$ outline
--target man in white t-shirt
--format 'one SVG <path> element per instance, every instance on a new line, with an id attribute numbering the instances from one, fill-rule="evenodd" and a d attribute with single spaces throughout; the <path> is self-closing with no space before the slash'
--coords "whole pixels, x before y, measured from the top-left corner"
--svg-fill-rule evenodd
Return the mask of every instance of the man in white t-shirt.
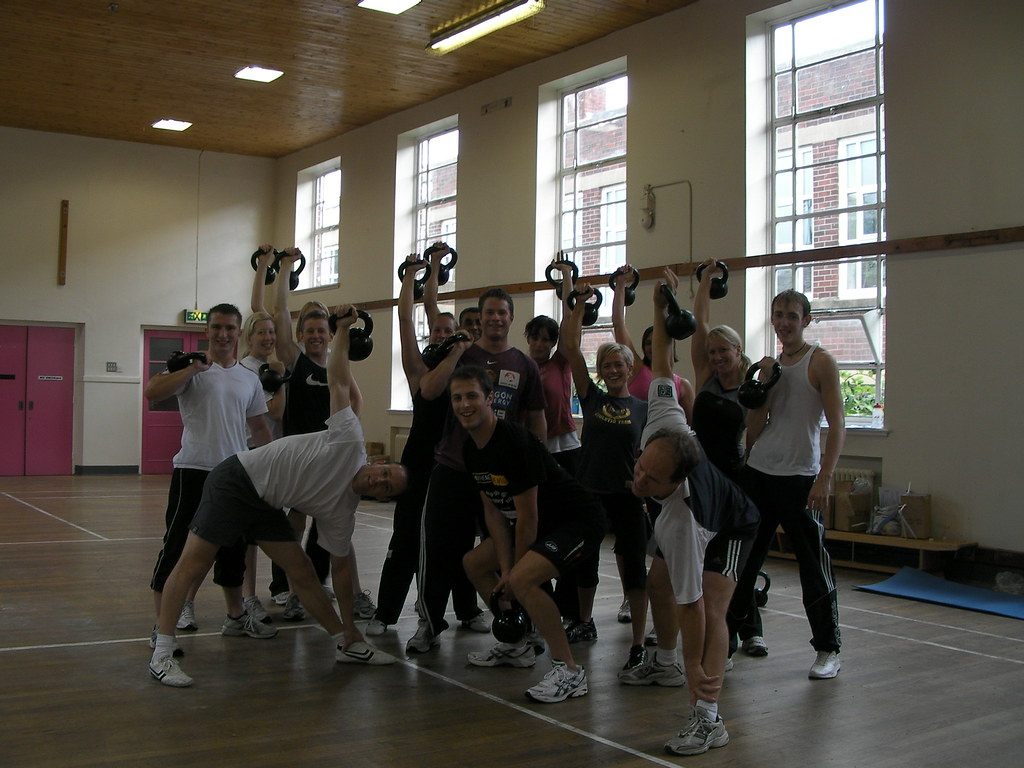
<path id="1" fill-rule="evenodd" d="M 729 737 L 717 707 L 728 654 L 727 608 L 757 532 L 759 514 L 745 494 L 707 459 L 681 408 L 672 375 L 673 351 L 665 326 L 667 302 L 659 283 L 654 292 L 655 317 L 651 358 L 653 376 L 648 395 L 648 419 L 641 439 L 642 451 L 634 466 L 633 494 L 654 499 L 662 506 L 653 531 L 657 550 L 646 582 L 659 644 L 655 654 L 640 666 L 621 671 L 618 678 L 626 685 L 689 686 L 691 713 L 684 728 L 664 745 L 670 754 L 693 755 L 728 744 Z M 666 268 L 664 282 L 674 291 L 677 285 L 676 275 Z M 676 646 L 682 629 L 683 665 L 679 664 Z"/>
<path id="2" fill-rule="evenodd" d="M 209 346 L 203 356 L 174 371 L 167 370 L 151 378 L 145 386 L 144 397 L 153 404 L 176 396 L 183 425 L 180 450 L 173 458 L 173 467 L 165 516 L 166 529 L 150 582 L 158 621 L 164 584 L 181 553 L 206 480 L 211 470 L 224 459 L 248 447 L 247 426 L 255 446 L 270 442 L 270 433 L 263 415 L 268 411 L 258 377 L 236 361 L 236 351 L 241 331 L 241 314 L 235 305 L 223 303 L 209 309 L 206 332 Z M 217 554 L 213 580 L 224 589 L 227 614 L 223 634 L 264 638 L 277 634 L 273 629 L 255 625 L 244 609 L 241 587 L 244 573 L 245 546 L 229 546 Z M 182 631 L 197 630 L 191 603 L 204 577 L 204 572 L 189 588 L 185 610 L 173 617 Z M 155 628 L 150 645 L 155 642 Z"/>
<path id="3" fill-rule="evenodd" d="M 243 538 L 251 539 L 286 572 L 291 587 L 306 608 L 332 636 L 337 646 L 336 661 L 377 665 L 394 663 L 395 658 L 369 646 L 355 624 L 349 558 L 356 506 L 363 495 L 389 499 L 405 490 L 408 475 L 403 464 L 367 464 L 362 428 L 351 407 L 351 378 L 348 355 L 350 327 L 355 320 L 355 309 L 349 305 L 338 309 L 339 332 L 335 334 L 327 368 L 332 412 L 325 431 L 285 437 L 259 448 L 228 458 L 211 472 L 182 555 L 166 582 L 155 650 L 149 667 L 151 675 L 165 685 L 184 688 L 192 683 L 172 654 L 175 646 L 173 615 L 184 600 L 190 580 L 207 569 L 220 545 Z M 302 550 L 282 507 L 300 507 L 319 522 L 321 544 L 331 553 L 333 579 L 341 616 L 335 612 L 307 555 Z"/>

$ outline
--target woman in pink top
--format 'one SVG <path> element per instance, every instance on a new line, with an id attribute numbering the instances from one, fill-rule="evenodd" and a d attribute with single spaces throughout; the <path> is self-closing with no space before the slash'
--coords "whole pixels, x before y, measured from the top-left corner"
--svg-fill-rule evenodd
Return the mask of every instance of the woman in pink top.
<path id="1" fill-rule="evenodd" d="M 651 364 L 651 338 L 653 327 L 647 327 L 642 338 L 642 356 L 635 347 L 625 322 L 625 293 L 629 280 L 623 278 L 616 280 L 612 309 L 613 328 L 615 341 L 628 347 L 633 351 L 635 361 L 629 386 L 630 394 L 646 402 L 649 386 L 652 379 Z M 688 424 L 692 424 L 692 410 L 695 397 L 695 391 L 691 381 L 673 374 L 678 394 L 679 402 L 685 413 Z M 633 267 L 627 264 L 618 268 L 614 274 L 621 276 L 627 276 L 633 273 Z"/>

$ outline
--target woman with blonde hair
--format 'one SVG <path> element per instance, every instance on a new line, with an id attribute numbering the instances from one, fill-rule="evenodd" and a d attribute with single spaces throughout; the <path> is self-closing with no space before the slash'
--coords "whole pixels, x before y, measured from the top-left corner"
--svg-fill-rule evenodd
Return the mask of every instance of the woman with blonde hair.
<path id="1" fill-rule="evenodd" d="M 750 359 L 743 353 L 742 341 L 735 330 L 725 325 L 710 327 L 710 295 L 712 279 L 719 270 L 714 259 L 705 261 L 706 268 L 696 293 L 693 310 L 698 328 L 691 338 L 691 360 L 695 374 L 695 387 L 697 394 L 694 400 L 692 426 L 709 460 L 731 479 L 736 481 L 743 462 L 744 450 L 742 445 L 746 410 L 738 401 L 738 390 L 751 363 Z"/>
<path id="2" fill-rule="evenodd" d="M 562 319 L 561 346 L 571 366 L 574 382 L 584 415 L 579 466 L 577 479 L 600 499 L 615 539 L 614 550 L 623 590 L 630 612 L 632 639 L 624 670 L 642 667 L 647 657 L 644 641 L 647 608 L 646 587 L 646 548 L 650 530 L 642 500 L 632 493 L 633 469 L 647 415 L 647 403 L 629 393 L 630 374 L 635 362 L 632 350 L 624 344 L 613 342 L 602 343 L 597 351 L 596 373 L 606 390 L 601 389 L 591 378 L 581 347 L 582 325 L 584 306 L 593 289 L 585 283 L 574 309 Z M 580 566 L 577 573 L 580 602 L 580 620 L 566 629 L 570 643 L 597 639 L 597 631 L 592 618 L 592 607 L 597 584 L 597 561 Z"/>

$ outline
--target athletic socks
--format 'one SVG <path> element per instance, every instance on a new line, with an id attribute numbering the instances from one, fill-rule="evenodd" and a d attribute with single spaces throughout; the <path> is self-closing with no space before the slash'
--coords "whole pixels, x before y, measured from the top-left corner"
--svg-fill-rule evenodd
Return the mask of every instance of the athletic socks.
<path id="1" fill-rule="evenodd" d="M 665 650 L 659 647 L 658 647 L 655 654 L 655 659 L 656 663 L 662 666 L 668 666 L 677 663 L 678 657 L 677 649 Z"/>
<path id="2" fill-rule="evenodd" d="M 175 646 L 175 636 L 171 635 L 157 634 L 152 657 L 154 661 L 164 655 L 168 655 L 172 654 Z"/>
<path id="3" fill-rule="evenodd" d="M 718 715 L 718 702 L 713 703 L 698 699 L 695 706 L 697 712 L 710 722 L 716 722 Z"/>

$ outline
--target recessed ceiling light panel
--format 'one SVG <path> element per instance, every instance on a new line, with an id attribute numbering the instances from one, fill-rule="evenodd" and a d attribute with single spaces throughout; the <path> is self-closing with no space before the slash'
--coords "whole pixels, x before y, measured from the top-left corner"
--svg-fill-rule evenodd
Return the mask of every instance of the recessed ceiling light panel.
<path id="1" fill-rule="evenodd" d="M 359 7 L 397 15 L 402 13 L 418 4 L 421 0 L 361 0 L 358 4 Z"/>
<path id="2" fill-rule="evenodd" d="M 235 78 L 267 83 L 274 81 L 283 75 L 282 71 L 264 68 L 257 66 L 248 66 L 235 73 Z"/>
<path id="3" fill-rule="evenodd" d="M 192 126 L 191 122 L 182 121 L 173 119 L 162 119 L 153 123 L 152 127 L 159 129 L 175 131 L 183 131 Z"/>

